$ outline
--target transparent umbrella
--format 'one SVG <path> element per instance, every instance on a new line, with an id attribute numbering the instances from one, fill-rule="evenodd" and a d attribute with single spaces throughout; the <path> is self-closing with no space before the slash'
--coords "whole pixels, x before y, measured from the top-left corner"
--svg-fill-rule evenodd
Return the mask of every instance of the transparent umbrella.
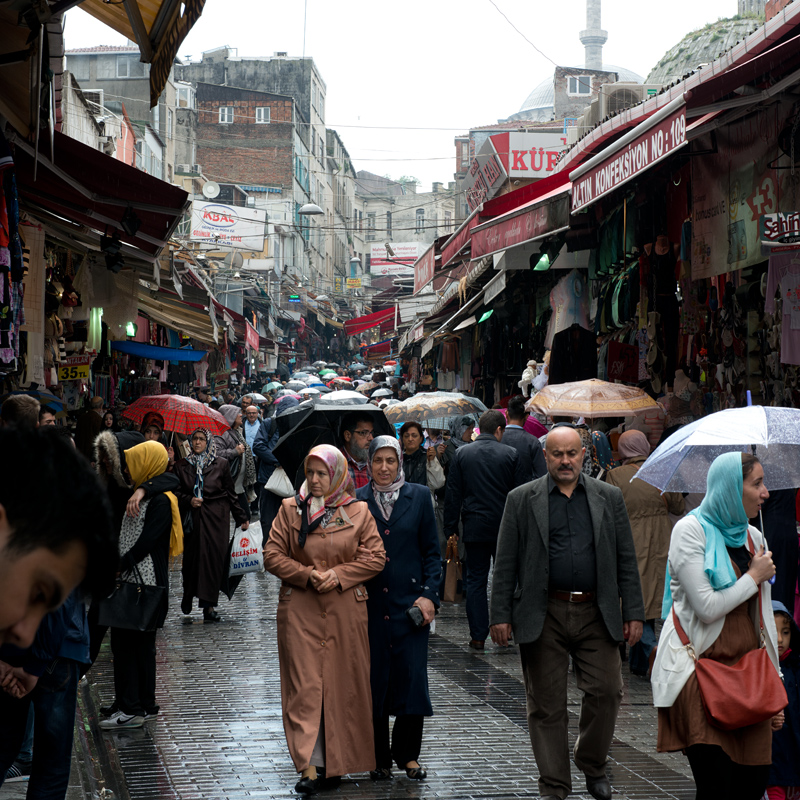
<path id="1" fill-rule="evenodd" d="M 357 404 L 364 404 L 368 402 L 368 398 L 364 394 L 349 390 L 337 390 L 331 392 L 318 400 L 319 403 L 328 404 L 348 405 Z"/>
<path id="2" fill-rule="evenodd" d="M 754 406 L 719 411 L 682 427 L 661 444 L 648 458 L 635 476 L 663 491 L 705 493 L 707 472 L 714 459 L 723 453 L 735 451 L 752 453 L 758 457 L 764 469 L 767 489 L 797 488 L 800 484 L 800 410 L 791 408 Z"/>

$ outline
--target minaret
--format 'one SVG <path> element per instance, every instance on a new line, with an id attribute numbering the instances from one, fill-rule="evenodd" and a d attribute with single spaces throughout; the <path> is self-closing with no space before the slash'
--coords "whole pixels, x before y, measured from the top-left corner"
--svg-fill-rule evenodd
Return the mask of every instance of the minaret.
<path id="1" fill-rule="evenodd" d="M 603 70 L 602 47 L 608 38 L 608 33 L 600 28 L 601 22 L 601 0 L 587 0 L 587 29 L 580 32 L 579 38 L 585 49 L 585 67 L 590 69 Z"/>

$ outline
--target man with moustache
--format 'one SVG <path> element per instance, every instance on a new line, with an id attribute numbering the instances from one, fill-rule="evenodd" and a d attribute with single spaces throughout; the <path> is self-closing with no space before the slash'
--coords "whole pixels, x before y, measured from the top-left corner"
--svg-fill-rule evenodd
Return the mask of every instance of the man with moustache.
<path id="1" fill-rule="evenodd" d="M 491 636 L 496 645 L 507 645 L 512 635 L 520 648 L 527 700 L 529 732 L 539 772 L 539 791 L 543 800 L 563 800 L 572 790 L 568 743 L 567 681 L 570 655 L 578 688 L 582 694 L 578 737 L 574 749 L 575 764 L 585 773 L 588 792 L 598 800 L 610 800 L 612 792 L 605 768 L 622 694 L 622 683 L 619 644 L 626 639 L 631 646 L 640 639 L 645 615 L 633 538 L 623 496 L 619 489 L 581 474 L 584 451 L 579 433 L 569 423 L 555 426 L 548 435 L 544 451 L 548 474 L 509 492 L 498 539 L 491 604 Z"/>
<path id="2" fill-rule="evenodd" d="M 356 489 L 362 488 L 370 481 L 367 469 L 368 449 L 374 435 L 374 424 L 372 416 L 365 413 L 354 412 L 344 418 L 341 433 L 342 442 L 341 451 L 345 455 L 350 473 L 353 478 Z"/>

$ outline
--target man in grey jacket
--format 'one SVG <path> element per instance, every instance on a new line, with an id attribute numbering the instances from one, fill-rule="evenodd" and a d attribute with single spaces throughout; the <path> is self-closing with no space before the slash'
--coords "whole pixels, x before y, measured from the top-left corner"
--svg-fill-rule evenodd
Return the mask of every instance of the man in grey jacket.
<path id="1" fill-rule="evenodd" d="M 572 426 L 556 427 L 548 434 L 545 451 L 548 474 L 513 491 L 508 496 L 498 538 L 491 602 L 491 636 L 496 645 L 507 645 L 512 634 L 520 648 L 527 699 L 529 732 L 539 771 L 539 791 L 544 800 L 563 800 L 572 790 L 568 746 L 567 679 L 570 654 L 582 699 L 578 737 L 574 749 L 574 761 L 585 774 L 588 793 L 599 800 L 610 800 L 612 792 L 605 770 L 622 693 L 619 645 L 625 638 L 632 646 L 640 638 L 645 614 L 636 557 L 627 511 L 619 489 L 580 474 L 584 452 L 580 436 Z"/>

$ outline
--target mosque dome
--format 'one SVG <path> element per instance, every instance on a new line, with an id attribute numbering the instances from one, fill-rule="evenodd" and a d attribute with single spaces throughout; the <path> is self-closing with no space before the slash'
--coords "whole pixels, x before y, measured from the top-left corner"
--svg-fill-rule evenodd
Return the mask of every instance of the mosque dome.
<path id="1" fill-rule="evenodd" d="M 522 118 L 542 122 L 549 121 L 553 118 L 554 100 L 554 82 L 552 76 L 536 86 L 528 96 L 518 112 L 511 119 L 518 119 Z M 613 65 L 603 64 L 603 70 L 617 73 L 619 81 L 628 82 L 643 83 L 644 79 L 639 75 L 631 70 Z M 574 69 L 582 69 L 585 67 L 577 67 Z"/>

